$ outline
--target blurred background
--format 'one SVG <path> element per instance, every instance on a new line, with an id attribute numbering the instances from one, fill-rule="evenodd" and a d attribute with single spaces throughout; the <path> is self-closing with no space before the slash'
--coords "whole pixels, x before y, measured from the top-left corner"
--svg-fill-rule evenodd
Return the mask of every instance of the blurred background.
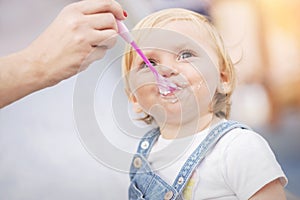
<path id="1" fill-rule="evenodd" d="M 268 140 L 289 180 L 286 190 L 289 200 L 300 199 L 300 76 L 300 28 L 299 24 L 300 14 L 300 0 L 166 0 L 140 0 L 136 1 L 120 0 L 120 3 L 128 13 L 127 25 L 130 29 L 143 17 L 154 11 L 170 7 L 178 7 L 187 8 L 207 15 L 216 26 L 222 35 L 226 46 L 237 68 L 239 84 L 233 97 L 232 118 L 249 124 L 252 128 L 260 133 Z M 53 87 L 34 93 L 0 110 L 0 200 L 37 200 L 84 199 L 88 200 L 105 199 L 127 199 L 127 188 L 129 183 L 128 174 L 117 171 L 103 165 L 93 158 L 82 145 L 78 136 L 73 114 L 73 94 L 76 76 Z M 0 57 L 20 50 L 30 44 L 54 19 L 65 5 L 76 1 L 68 0 L 0 0 Z M 123 47 L 119 40 L 117 46 L 108 52 L 104 60 L 93 63 L 88 70 L 103 70 L 106 65 L 122 51 Z M 116 79 L 120 74 L 120 66 L 117 61 L 112 73 L 107 75 Z M 124 94 L 121 98 L 126 102 L 126 98 Z M 101 104 L 101 98 L 97 103 Z M 119 135 L 115 135 L 116 141 Z M 88 82 L 85 87 L 89 87 Z"/>

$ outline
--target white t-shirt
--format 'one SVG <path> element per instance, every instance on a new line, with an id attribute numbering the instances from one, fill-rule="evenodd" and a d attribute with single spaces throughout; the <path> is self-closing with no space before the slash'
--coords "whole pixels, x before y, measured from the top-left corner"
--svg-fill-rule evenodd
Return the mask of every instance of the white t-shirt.
<path id="1" fill-rule="evenodd" d="M 244 200 L 248 199 L 266 184 L 280 177 L 283 187 L 287 184 L 287 179 L 268 144 L 260 135 L 250 130 L 237 128 L 232 130 L 222 137 L 213 149 L 209 152 L 205 158 L 194 172 L 183 193 L 185 200 L 196 199 L 194 200 L 205 199 L 230 200 L 240 199 Z M 160 175 L 166 182 L 172 185 L 181 168 L 189 156 L 209 133 L 207 129 L 193 136 L 176 140 L 177 144 L 184 143 L 188 140 L 192 141 L 189 146 L 179 158 L 167 166 L 164 161 L 168 160 L 168 155 L 163 155 L 159 152 L 170 144 L 174 140 L 166 140 L 160 136 L 158 140 L 154 145 L 148 160 L 153 169 L 157 169 L 156 173 Z"/>

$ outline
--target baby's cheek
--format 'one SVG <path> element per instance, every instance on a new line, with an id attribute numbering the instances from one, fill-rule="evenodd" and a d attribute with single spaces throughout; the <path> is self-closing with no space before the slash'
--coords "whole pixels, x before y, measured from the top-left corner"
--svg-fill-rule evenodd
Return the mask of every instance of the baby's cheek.
<path id="1" fill-rule="evenodd" d="M 141 87 L 135 91 L 135 96 L 137 97 L 137 101 L 142 108 L 142 109 L 148 113 L 150 112 L 150 110 L 153 106 L 154 105 L 158 104 L 157 93 L 158 93 L 157 89 L 154 86 L 148 85 Z"/>
<path id="2" fill-rule="evenodd" d="M 131 77 L 129 81 L 130 86 L 132 91 L 135 91 L 139 89 L 146 89 L 151 87 L 156 86 L 156 82 L 154 78 L 153 74 L 143 74 L 143 75 Z"/>

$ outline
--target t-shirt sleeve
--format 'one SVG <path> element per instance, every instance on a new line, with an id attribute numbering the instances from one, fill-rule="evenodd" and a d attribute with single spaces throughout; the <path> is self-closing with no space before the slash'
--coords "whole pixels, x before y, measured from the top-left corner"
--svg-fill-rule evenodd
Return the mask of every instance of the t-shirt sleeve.
<path id="1" fill-rule="evenodd" d="M 239 199 L 248 199 L 265 185 L 278 178 L 280 178 L 282 184 L 284 187 L 287 183 L 287 179 L 285 175 L 275 157 L 275 156 L 266 140 L 258 134 L 252 131 L 248 130 L 238 129 L 234 129 L 233 132 L 238 132 L 226 148 L 224 152 L 222 168 L 225 179 L 228 185 L 236 194 Z"/>

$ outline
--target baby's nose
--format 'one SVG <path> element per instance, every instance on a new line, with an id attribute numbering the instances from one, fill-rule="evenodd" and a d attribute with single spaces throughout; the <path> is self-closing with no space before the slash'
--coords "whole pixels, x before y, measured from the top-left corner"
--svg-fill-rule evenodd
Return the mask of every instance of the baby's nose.
<path id="1" fill-rule="evenodd" d="M 162 65 L 159 65 L 157 69 L 158 69 L 159 73 L 164 77 L 170 77 L 176 75 L 178 75 L 178 71 L 173 67 L 166 66 Z"/>

